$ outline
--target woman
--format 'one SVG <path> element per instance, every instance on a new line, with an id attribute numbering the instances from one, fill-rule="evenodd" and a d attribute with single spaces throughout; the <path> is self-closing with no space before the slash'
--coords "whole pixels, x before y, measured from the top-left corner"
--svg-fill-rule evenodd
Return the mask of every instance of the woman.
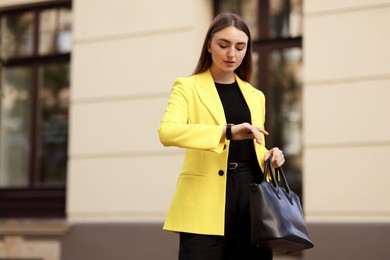
<path id="1" fill-rule="evenodd" d="M 250 245 L 249 184 L 260 181 L 264 162 L 272 155 L 272 167 L 281 167 L 285 161 L 282 151 L 277 148 L 266 150 L 264 136 L 269 134 L 264 130 L 265 110 L 265 99 L 263 93 L 248 84 L 252 69 L 250 32 L 247 26 L 240 17 L 234 14 L 223 13 L 217 16 L 211 24 L 206 36 L 197 66 L 192 76 L 184 78 L 177 78 L 173 85 L 169 101 L 159 128 L 159 137 L 164 146 L 173 146 L 187 148 L 182 170 L 177 185 L 175 194 L 164 225 L 164 229 L 180 233 L 179 260 L 200 259 L 220 260 L 231 259 L 239 260 L 256 259 L 272 259 L 272 252 L 266 249 L 257 248 Z"/>

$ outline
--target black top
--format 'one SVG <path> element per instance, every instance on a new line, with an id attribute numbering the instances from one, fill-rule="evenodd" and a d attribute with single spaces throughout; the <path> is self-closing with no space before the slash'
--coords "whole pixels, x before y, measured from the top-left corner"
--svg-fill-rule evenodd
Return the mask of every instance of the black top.
<path id="1" fill-rule="evenodd" d="M 228 124 L 238 124 L 246 122 L 251 124 L 251 118 L 250 111 L 242 94 L 236 81 L 235 83 L 227 84 L 215 83 L 216 87 L 224 109 L 226 120 Z M 230 143 L 229 157 L 228 160 L 230 162 L 247 162 L 255 160 L 255 155 L 253 139 L 239 141 L 231 140 Z"/>

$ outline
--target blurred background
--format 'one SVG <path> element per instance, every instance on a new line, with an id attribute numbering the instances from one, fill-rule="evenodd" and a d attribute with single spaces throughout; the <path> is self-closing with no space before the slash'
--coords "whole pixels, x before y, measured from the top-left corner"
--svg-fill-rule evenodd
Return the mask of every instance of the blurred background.
<path id="1" fill-rule="evenodd" d="M 265 93 L 267 104 L 266 128 L 270 133 L 266 141 L 268 147 L 277 146 L 284 150 L 287 161 L 284 167 L 291 187 L 301 197 L 309 230 L 316 247 L 300 254 L 287 256 L 276 255 L 275 259 L 336 260 L 389 259 L 386 248 L 390 235 L 390 170 L 386 164 L 390 158 L 390 120 L 388 115 L 390 91 L 390 0 L 99 0 L 0 0 L 1 99 L 0 104 L 0 259 L 67 260 L 177 259 L 178 240 L 176 234 L 163 232 L 161 228 L 174 191 L 184 154 L 183 149 L 163 148 L 158 139 L 157 131 L 175 77 L 190 76 L 195 67 L 208 26 L 215 15 L 226 11 L 240 14 L 249 25 L 252 33 L 255 71 L 250 83 Z"/>

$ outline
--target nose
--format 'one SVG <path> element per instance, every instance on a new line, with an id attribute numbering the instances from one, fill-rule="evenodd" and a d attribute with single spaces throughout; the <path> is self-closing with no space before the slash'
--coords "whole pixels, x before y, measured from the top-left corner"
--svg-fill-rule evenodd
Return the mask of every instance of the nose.
<path id="1" fill-rule="evenodd" d="M 230 58 L 234 57 L 235 55 L 235 49 L 233 48 L 229 48 L 229 49 L 227 53 L 227 57 Z"/>

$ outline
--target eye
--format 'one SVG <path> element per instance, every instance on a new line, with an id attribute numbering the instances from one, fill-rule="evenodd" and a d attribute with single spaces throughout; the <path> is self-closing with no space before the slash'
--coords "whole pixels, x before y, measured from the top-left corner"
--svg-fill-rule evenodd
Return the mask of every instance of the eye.
<path id="1" fill-rule="evenodd" d="M 220 43 L 219 47 L 220 45 L 220 48 L 224 49 L 228 47 L 227 45 L 221 45 Z"/>
<path id="2" fill-rule="evenodd" d="M 236 50 L 241 51 L 243 51 L 245 48 L 245 46 L 239 45 L 240 46 L 236 46 Z"/>

